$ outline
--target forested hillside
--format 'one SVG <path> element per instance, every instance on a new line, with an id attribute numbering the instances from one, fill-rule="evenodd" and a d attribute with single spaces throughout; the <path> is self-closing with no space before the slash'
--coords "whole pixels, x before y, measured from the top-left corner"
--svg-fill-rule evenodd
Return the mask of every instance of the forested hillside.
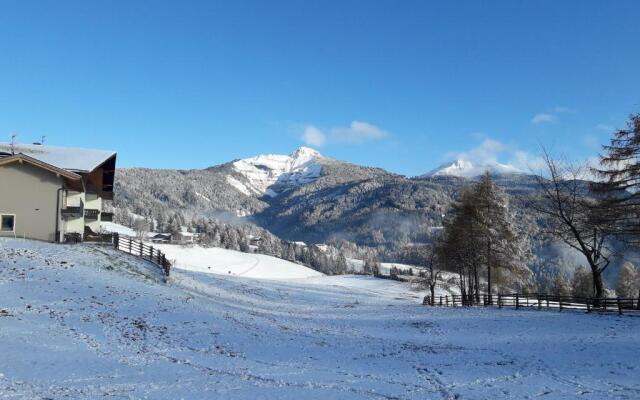
<path id="1" fill-rule="evenodd" d="M 440 234 L 445 221 L 465 189 L 475 184 L 480 177 L 464 178 L 438 172 L 414 178 L 394 174 L 378 168 L 360 166 L 327 158 L 310 149 L 301 148 L 290 156 L 266 155 L 235 161 L 201 170 L 159 170 L 139 168 L 117 170 L 114 206 L 117 222 L 132 226 L 143 218 L 150 230 L 175 232 L 185 226 L 201 235 L 201 244 L 243 251 L 251 251 L 249 244 L 252 238 L 260 237 L 259 252 L 308 265 L 322 272 L 332 274 L 346 272 L 345 257 L 365 260 L 424 264 L 425 260 L 419 256 L 422 247 L 431 245 Z M 504 192 L 519 233 L 527 242 L 529 255 L 524 262 L 531 276 L 529 281 L 543 288 L 550 288 L 560 276 L 570 277 L 576 267 L 583 264 L 580 253 L 545 232 L 546 219 L 529 209 L 529 205 L 540 193 L 538 177 L 518 172 L 494 173 L 490 176 L 497 186 Z M 612 267 L 603 276 L 613 282 L 623 259 L 612 259 Z M 299 246 L 293 242 L 330 244 L 323 252 L 312 246 Z M 583 191 L 588 192 L 589 182 L 582 182 Z"/>

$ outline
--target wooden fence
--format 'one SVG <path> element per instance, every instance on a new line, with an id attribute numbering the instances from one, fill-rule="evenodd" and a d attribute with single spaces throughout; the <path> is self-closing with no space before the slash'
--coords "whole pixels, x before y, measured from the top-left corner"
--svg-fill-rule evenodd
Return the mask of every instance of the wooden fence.
<path id="1" fill-rule="evenodd" d="M 482 295 L 478 297 L 466 295 L 435 296 L 433 303 L 430 296 L 424 296 L 423 305 L 450 307 L 463 307 L 467 306 L 494 307 L 500 308 L 507 307 L 518 309 L 551 310 L 580 310 L 588 312 L 596 311 L 601 312 L 616 312 L 621 315 L 625 313 L 640 313 L 640 298 L 592 298 L 543 294 L 514 294 Z"/>
<path id="2" fill-rule="evenodd" d="M 166 276 L 169 276 L 171 267 L 170 261 L 166 258 L 165 254 L 151 245 L 148 245 L 140 241 L 127 237 L 121 237 L 116 232 L 113 236 L 113 244 L 115 248 L 126 253 L 148 260 L 157 265 L 161 268 Z"/>

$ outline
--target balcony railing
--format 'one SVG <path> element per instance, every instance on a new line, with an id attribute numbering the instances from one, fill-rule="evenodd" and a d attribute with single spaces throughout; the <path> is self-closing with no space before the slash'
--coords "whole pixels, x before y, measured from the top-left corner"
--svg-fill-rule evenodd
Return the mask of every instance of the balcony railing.
<path id="1" fill-rule="evenodd" d="M 99 214 L 100 214 L 100 210 L 94 209 L 85 209 L 84 212 L 84 217 L 88 219 L 97 219 Z"/>
<path id="2" fill-rule="evenodd" d="M 108 222 L 112 222 L 114 214 L 110 212 L 102 212 L 101 215 L 101 221 Z"/>
<path id="3" fill-rule="evenodd" d="M 63 217 L 72 218 L 78 218 L 83 216 L 83 212 L 84 210 L 82 206 L 75 206 L 77 207 L 71 206 L 73 207 L 65 207 L 65 208 L 61 210 L 61 214 Z"/>

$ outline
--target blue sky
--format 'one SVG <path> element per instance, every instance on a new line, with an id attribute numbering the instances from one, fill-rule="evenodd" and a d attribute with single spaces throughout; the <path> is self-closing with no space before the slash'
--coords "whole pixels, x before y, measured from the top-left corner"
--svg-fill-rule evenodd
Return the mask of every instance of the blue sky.
<path id="1" fill-rule="evenodd" d="M 576 159 L 594 156 L 610 136 L 612 127 L 621 127 L 629 113 L 640 111 L 639 1 L 308 1 L 231 1 L 227 2 L 149 1 L 34 2 L 4 1 L 0 4 L 0 141 L 7 141 L 10 133 L 17 133 L 19 142 L 32 142 L 46 134 L 48 144 L 114 149 L 119 152 L 119 165 L 173 168 L 200 168 L 260 153 L 288 153 L 306 143 L 333 157 L 409 175 L 422 174 L 456 155 L 480 161 L 490 159 L 522 165 L 534 160 L 540 143 Z"/>

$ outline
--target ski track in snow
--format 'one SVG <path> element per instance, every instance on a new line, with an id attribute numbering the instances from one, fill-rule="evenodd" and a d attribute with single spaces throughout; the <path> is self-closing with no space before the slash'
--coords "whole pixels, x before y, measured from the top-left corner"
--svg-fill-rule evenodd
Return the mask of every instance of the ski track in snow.
<path id="1" fill-rule="evenodd" d="M 0 238 L 0 312 L 0 360 L 0 399 L 139 399 L 487 399 L 640 399 L 640 317 L 509 310 L 427 308 L 419 304 L 422 297 L 399 282 L 352 276 L 318 277 L 294 281 L 265 281 L 176 269 L 166 285 L 154 266 L 108 248 L 86 245 L 67 246 Z"/>

